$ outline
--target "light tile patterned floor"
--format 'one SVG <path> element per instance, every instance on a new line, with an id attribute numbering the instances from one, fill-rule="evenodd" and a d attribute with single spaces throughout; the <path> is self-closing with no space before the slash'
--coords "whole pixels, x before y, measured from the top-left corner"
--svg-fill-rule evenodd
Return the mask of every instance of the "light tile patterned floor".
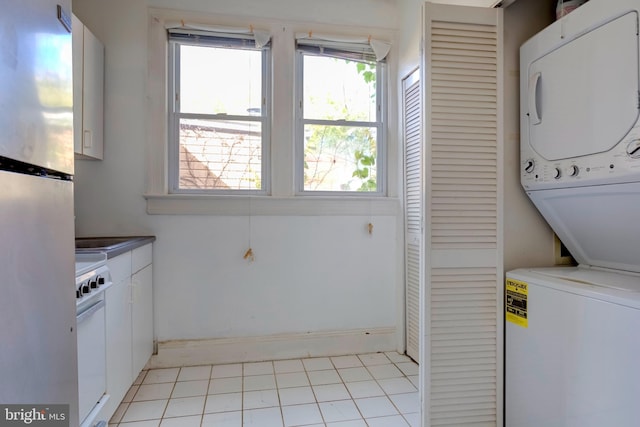
<path id="1" fill-rule="evenodd" d="M 144 370 L 129 391 L 110 422 L 109 427 L 292 427 L 296 426 L 319 427 L 419 427 L 418 366 L 409 358 L 394 352 L 250 363 Z"/>

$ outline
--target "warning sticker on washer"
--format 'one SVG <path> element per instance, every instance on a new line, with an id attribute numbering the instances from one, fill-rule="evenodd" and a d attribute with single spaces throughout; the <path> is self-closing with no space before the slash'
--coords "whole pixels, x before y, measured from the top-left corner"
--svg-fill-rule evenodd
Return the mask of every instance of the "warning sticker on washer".
<path id="1" fill-rule="evenodd" d="M 528 284 L 525 282 L 509 278 L 506 278 L 506 320 L 519 326 L 526 328 L 528 327 L 527 310 Z"/>

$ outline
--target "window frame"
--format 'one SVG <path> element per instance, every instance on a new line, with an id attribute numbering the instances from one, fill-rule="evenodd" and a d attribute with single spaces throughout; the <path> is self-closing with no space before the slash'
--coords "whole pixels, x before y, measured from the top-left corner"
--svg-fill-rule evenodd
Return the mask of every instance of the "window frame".
<path id="1" fill-rule="evenodd" d="M 295 148 L 295 192 L 296 196 L 363 197 L 385 197 L 387 193 L 386 179 L 387 175 L 387 107 L 387 95 L 388 89 L 386 60 L 375 60 L 372 51 L 366 53 L 376 65 L 376 122 L 336 120 L 304 119 L 304 59 L 306 55 L 312 56 L 335 57 L 355 60 L 353 52 L 367 50 L 363 45 L 344 42 L 314 41 L 298 41 L 295 47 Z M 376 191 L 305 190 L 304 175 L 304 129 L 306 124 L 313 125 L 345 126 L 358 127 L 376 127 Z M 326 47 L 333 54 L 321 54 Z M 319 51 L 313 54 L 314 47 Z"/>
<path id="2" fill-rule="evenodd" d="M 272 88 L 271 83 L 272 55 L 271 42 L 259 48 L 246 46 L 246 43 L 255 43 L 255 38 L 251 35 L 192 30 L 171 30 L 167 32 L 168 41 L 168 63 L 167 112 L 168 122 L 167 147 L 168 151 L 167 162 L 167 192 L 171 195 L 230 195 L 263 196 L 270 195 L 271 189 L 271 161 L 270 157 L 271 147 L 271 120 Z M 180 136 L 179 121 L 184 118 L 195 118 L 213 121 L 217 120 L 254 122 L 261 124 L 261 189 L 188 189 L 180 188 Z M 261 73 L 262 77 L 261 112 L 260 116 L 244 115 L 192 113 L 183 113 L 179 111 L 180 101 L 180 49 L 182 45 L 211 47 L 236 48 L 242 50 L 249 50 L 260 51 L 262 55 Z M 172 39 L 172 33 L 179 35 Z"/>

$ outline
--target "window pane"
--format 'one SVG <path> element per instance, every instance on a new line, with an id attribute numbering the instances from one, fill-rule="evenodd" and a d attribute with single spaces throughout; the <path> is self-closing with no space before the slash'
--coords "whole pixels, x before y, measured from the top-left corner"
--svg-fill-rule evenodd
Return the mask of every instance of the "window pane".
<path id="1" fill-rule="evenodd" d="M 259 115 L 261 110 L 262 88 L 262 52 L 255 50 L 233 49 L 216 47 L 181 45 L 180 50 L 180 112 L 187 113 L 245 115 Z"/>
<path id="2" fill-rule="evenodd" d="M 362 121 L 376 122 L 376 64 L 359 62 L 336 58 L 308 55 L 304 55 L 304 77 L 304 119 L 311 119 Z"/>
<path id="3" fill-rule="evenodd" d="M 304 166 L 304 191 L 356 191 L 373 192 L 377 191 L 376 140 L 376 127 L 305 125 Z"/>
<path id="4" fill-rule="evenodd" d="M 179 189 L 257 190 L 261 190 L 261 161 L 262 157 L 261 146 L 261 123 L 250 121 L 232 121 L 181 119 L 179 130 L 179 160 Z"/>

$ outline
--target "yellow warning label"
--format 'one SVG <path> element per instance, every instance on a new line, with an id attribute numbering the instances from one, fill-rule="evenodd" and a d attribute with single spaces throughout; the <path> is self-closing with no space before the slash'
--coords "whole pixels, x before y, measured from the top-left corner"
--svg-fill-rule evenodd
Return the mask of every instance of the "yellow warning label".
<path id="1" fill-rule="evenodd" d="M 505 306 L 506 312 L 506 320 L 519 326 L 526 328 L 528 327 L 527 310 L 528 284 L 522 281 L 506 278 L 506 302 Z"/>

